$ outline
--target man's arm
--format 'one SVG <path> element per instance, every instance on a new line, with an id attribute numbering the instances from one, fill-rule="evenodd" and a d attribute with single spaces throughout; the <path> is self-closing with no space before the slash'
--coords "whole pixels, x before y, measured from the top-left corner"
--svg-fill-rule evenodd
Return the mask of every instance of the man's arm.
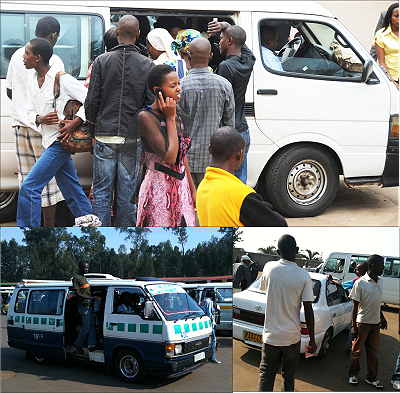
<path id="1" fill-rule="evenodd" d="M 146 85 L 144 99 L 144 103 L 143 107 L 145 108 L 149 105 L 150 105 L 154 102 L 155 98 L 155 96 L 153 92 L 148 87 L 146 82 Z M 153 66 L 154 68 L 154 62 L 149 69 L 150 70 Z"/>
<path id="2" fill-rule="evenodd" d="M 227 98 L 224 104 L 224 108 L 222 117 L 221 122 L 221 126 L 228 126 L 235 127 L 235 103 L 233 91 L 231 85 L 228 93 Z"/>
<path id="3" fill-rule="evenodd" d="M 303 302 L 304 310 L 305 320 L 309 334 L 310 340 L 308 345 L 312 347 L 311 348 L 310 352 L 313 353 L 316 351 L 317 347 L 316 348 L 314 329 L 314 315 L 312 307 L 312 302 L 310 301 L 305 301 Z"/>
<path id="4" fill-rule="evenodd" d="M 380 314 L 381 318 L 380 323 L 380 328 L 383 330 L 387 330 L 387 321 L 384 316 L 382 310 L 380 310 Z"/>

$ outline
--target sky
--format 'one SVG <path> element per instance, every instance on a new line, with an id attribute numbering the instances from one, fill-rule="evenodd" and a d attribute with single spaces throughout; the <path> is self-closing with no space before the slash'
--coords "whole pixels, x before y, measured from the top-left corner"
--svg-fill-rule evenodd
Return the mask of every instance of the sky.
<path id="1" fill-rule="evenodd" d="M 386 256 L 399 256 L 399 228 L 381 227 L 294 227 L 290 228 L 243 228 L 241 237 L 243 241 L 236 244 L 236 247 L 243 248 L 248 252 L 257 252 L 258 248 L 265 248 L 271 245 L 276 247 L 279 237 L 284 234 L 290 234 L 295 238 L 298 246 L 301 250 L 309 249 L 321 253 L 324 260 L 333 252 L 351 252 L 371 254 L 375 253 Z"/>
<path id="2" fill-rule="evenodd" d="M 185 250 L 192 249 L 196 247 L 200 243 L 210 240 L 212 234 L 218 238 L 222 237 L 222 234 L 218 232 L 219 228 L 202 228 L 194 227 L 192 228 L 186 228 L 189 235 L 188 241 L 185 246 Z M 113 228 L 108 227 L 102 228 L 101 227 L 97 229 L 106 237 L 106 247 L 113 248 L 116 252 L 121 244 L 125 244 L 127 249 L 129 250 L 131 246 L 131 241 L 125 242 L 126 235 L 118 232 Z M 177 241 L 177 237 L 173 234 L 171 230 L 166 231 L 162 228 L 151 228 L 151 232 L 147 237 L 150 245 L 156 245 L 169 239 L 171 242 L 172 246 L 180 246 Z M 24 236 L 22 230 L 19 228 L 9 227 L 0 229 L 1 240 L 5 240 L 9 241 L 13 238 L 20 244 L 26 244 L 22 242 Z M 67 228 L 68 232 L 79 236 L 80 232 L 80 228 Z"/>

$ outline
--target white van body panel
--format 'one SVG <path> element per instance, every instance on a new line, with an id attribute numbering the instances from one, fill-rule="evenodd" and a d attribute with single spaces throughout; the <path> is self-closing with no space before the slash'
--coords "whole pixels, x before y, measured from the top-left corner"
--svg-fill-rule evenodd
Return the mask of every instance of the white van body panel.
<path id="1" fill-rule="evenodd" d="M 321 269 L 321 273 L 325 274 L 329 274 L 343 281 L 347 281 L 352 280 L 357 277 L 355 273 L 349 271 L 351 267 L 352 258 L 362 258 L 366 261 L 370 255 L 366 254 L 346 253 L 334 252 L 329 255 Z M 385 266 L 395 263 L 397 267 L 393 268 L 389 271 L 385 269 L 381 278 L 383 281 L 383 288 L 382 303 L 400 305 L 400 281 L 398 264 L 399 266 L 399 257 L 393 257 L 383 256 L 384 260 Z M 328 261 L 335 259 L 343 262 L 343 267 L 342 271 L 330 271 L 333 269 L 327 269 Z"/>

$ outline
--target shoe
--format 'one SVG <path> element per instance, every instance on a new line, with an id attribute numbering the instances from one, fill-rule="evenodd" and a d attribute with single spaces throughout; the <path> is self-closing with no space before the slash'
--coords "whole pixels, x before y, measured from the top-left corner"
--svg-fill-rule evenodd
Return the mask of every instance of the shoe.
<path id="1" fill-rule="evenodd" d="M 349 377 L 349 383 L 352 385 L 356 385 L 358 384 L 358 380 L 357 377 L 353 376 L 351 377 Z"/>
<path id="2" fill-rule="evenodd" d="M 87 349 L 89 350 L 87 351 L 92 352 L 98 350 L 103 349 L 103 345 L 99 344 L 96 345 Z"/>
<path id="3" fill-rule="evenodd" d="M 400 390 L 400 380 L 392 380 L 391 382 L 393 386 L 394 389 L 399 390 Z"/>
<path id="4" fill-rule="evenodd" d="M 76 351 L 78 354 L 84 354 L 83 348 L 81 347 L 79 347 L 75 345 Z"/>
<path id="5" fill-rule="evenodd" d="M 382 389 L 384 388 L 382 384 L 377 380 L 377 381 L 372 382 L 366 379 L 365 378 L 365 382 L 368 384 L 373 386 L 378 389 Z"/>
<path id="6" fill-rule="evenodd" d="M 219 364 L 221 364 L 221 361 L 217 360 L 209 360 L 210 363 Z"/>

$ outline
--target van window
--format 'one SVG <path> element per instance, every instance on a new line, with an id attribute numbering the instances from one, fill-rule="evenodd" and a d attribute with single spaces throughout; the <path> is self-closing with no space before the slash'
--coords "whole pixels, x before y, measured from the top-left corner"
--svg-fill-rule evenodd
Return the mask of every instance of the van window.
<path id="1" fill-rule="evenodd" d="M 233 290 L 232 288 L 210 288 L 210 289 L 215 291 L 216 299 L 216 303 L 232 302 Z M 204 300 L 208 291 L 207 287 L 202 292 L 201 300 Z"/>
<path id="2" fill-rule="evenodd" d="M 64 14 L 51 13 L 59 21 L 61 29 L 59 38 L 54 48 L 54 53 L 58 55 L 62 60 L 64 64 L 66 72 L 77 78 L 86 78 L 88 69 L 93 60 L 103 52 L 104 21 L 100 15 Z M 33 13 L 25 13 L 1 12 L 1 78 L 5 78 L 7 73 L 8 65 L 12 55 L 15 51 L 26 44 L 30 40 L 35 37 L 35 30 L 38 19 L 49 14 Z"/>
<path id="3" fill-rule="evenodd" d="M 24 313 L 25 311 L 26 305 L 26 301 L 28 294 L 29 290 L 27 289 L 21 289 L 23 290 L 19 290 L 17 296 L 15 303 L 14 310 L 17 313 Z"/>
<path id="4" fill-rule="evenodd" d="M 345 260 L 346 259 L 342 258 L 331 257 L 326 264 L 325 269 L 324 267 L 324 272 L 337 273 L 342 273 L 343 271 Z"/>
<path id="5" fill-rule="evenodd" d="M 119 288 L 115 289 L 114 294 L 114 303 L 113 314 L 140 314 L 143 310 L 145 300 L 145 296 L 143 292 L 140 288 L 135 288 L 130 287 L 126 288 Z"/>
<path id="6" fill-rule="evenodd" d="M 383 277 L 390 277 L 399 278 L 399 276 L 400 260 L 397 258 L 387 258 L 385 264 L 383 275 Z"/>
<path id="7" fill-rule="evenodd" d="M 284 76 L 305 76 L 313 78 L 326 78 L 334 80 L 338 79 L 345 80 L 356 80 L 361 82 L 361 76 L 363 64 L 360 58 L 340 34 L 340 33 L 330 26 L 325 24 L 314 22 L 294 20 L 276 20 L 264 19 L 259 22 L 260 53 L 264 68 L 270 72 L 280 74 Z M 280 25 L 290 23 L 290 41 L 280 49 L 276 56 L 269 50 L 265 46 L 265 42 L 273 33 L 272 27 L 280 32 Z"/>
<path id="8" fill-rule="evenodd" d="M 65 294 L 65 290 L 32 290 L 30 294 L 28 305 L 28 314 L 53 315 L 61 315 L 63 311 L 63 303 Z"/>
<path id="9" fill-rule="evenodd" d="M 354 273 L 354 268 L 355 270 L 356 265 L 362 262 L 366 262 L 368 260 L 369 256 L 352 255 L 350 260 L 349 273 Z"/>

